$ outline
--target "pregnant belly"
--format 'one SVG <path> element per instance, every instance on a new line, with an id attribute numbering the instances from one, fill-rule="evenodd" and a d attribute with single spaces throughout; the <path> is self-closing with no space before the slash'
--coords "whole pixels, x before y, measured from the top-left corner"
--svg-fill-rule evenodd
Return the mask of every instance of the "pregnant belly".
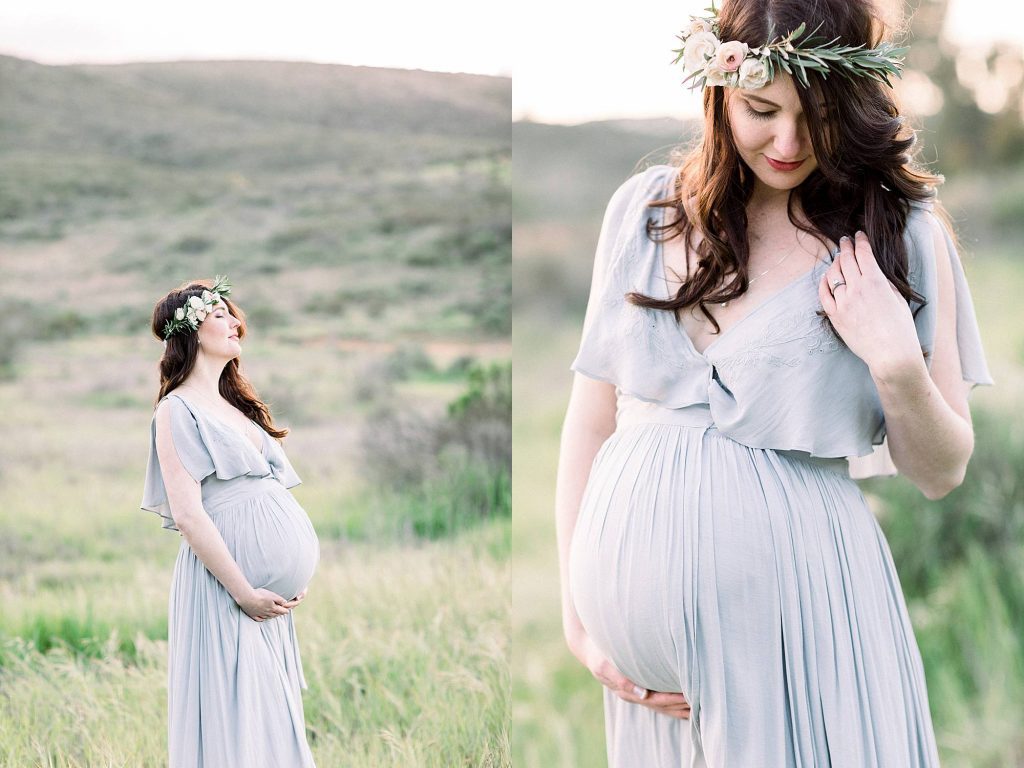
<path id="1" fill-rule="evenodd" d="M 648 423 L 613 434 L 596 457 L 579 512 L 570 552 L 570 583 L 576 610 L 587 632 L 623 673 L 650 689 L 686 692 L 706 647 L 727 647 L 730 654 L 753 657 L 759 648 L 778 642 L 782 599 L 798 614 L 808 593 L 823 590 L 827 575 L 842 573 L 842 558 L 877 560 L 877 525 L 855 483 L 842 472 L 774 452 L 745 447 L 717 433 Z"/>
<path id="2" fill-rule="evenodd" d="M 686 692 L 680 667 L 685 665 L 685 609 L 684 582 L 691 559 L 687 547 L 687 521 L 697 510 L 689 508 L 688 492 L 693 468 L 680 463 L 686 453 L 685 436 L 680 429 L 662 433 L 657 430 L 633 429 L 612 435 L 596 457 L 581 504 L 570 551 L 569 574 L 574 606 L 588 635 L 622 673 L 648 690 Z"/>
<path id="3" fill-rule="evenodd" d="M 262 495 L 230 511 L 218 516 L 217 524 L 243 573 L 253 587 L 267 589 L 287 599 L 294 598 L 309 584 L 319 560 L 319 542 L 308 516 L 291 494 L 285 491 Z"/>

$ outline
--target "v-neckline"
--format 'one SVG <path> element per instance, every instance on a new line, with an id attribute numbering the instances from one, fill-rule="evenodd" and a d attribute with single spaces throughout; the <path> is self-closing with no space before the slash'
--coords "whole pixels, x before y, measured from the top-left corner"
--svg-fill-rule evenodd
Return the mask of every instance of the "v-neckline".
<path id="1" fill-rule="evenodd" d="M 211 415 L 206 409 L 198 408 L 204 415 L 207 419 L 215 422 L 225 429 L 233 433 L 259 453 L 262 457 L 266 458 L 266 435 L 264 431 L 254 420 L 250 419 L 250 423 L 256 424 L 261 434 L 261 446 L 257 447 L 252 440 L 217 417 Z M 188 404 L 191 409 L 196 410 L 194 403 L 174 391 L 168 395 L 174 395 Z"/>
<path id="2" fill-rule="evenodd" d="M 709 351 L 721 342 L 735 330 L 791 289 L 814 275 L 823 266 L 828 266 L 828 262 L 818 260 L 812 268 L 798 275 L 756 305 L 745 315 L 719 333 L 702 351 L 697 349 L 692 339 L 677 316 L 673 318 L 675 327 L 693 353 L 705 360 L 710 360 L 707 356 Z M 666 299 L 671 300 L 674 296 L 668 287 L 669 283 L 665 258 L 663 241 L 657 240 L 655 244 L 655 264 L 660 280 L 665 286 L 663 293 Z M 667 197 L 671 192 L 675 170 L 669 176 L 669 186 L 663 197 Z M 662 207 L 660 214 L 661 219 L 660 224 L 665 225 L 666 208 Z"/>

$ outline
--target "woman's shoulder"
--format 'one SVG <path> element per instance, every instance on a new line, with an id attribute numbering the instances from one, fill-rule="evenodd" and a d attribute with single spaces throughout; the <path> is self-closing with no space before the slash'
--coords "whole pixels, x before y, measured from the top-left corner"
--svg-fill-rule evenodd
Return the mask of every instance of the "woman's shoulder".
<path id="1" fill-rule="evenodd" d="M 164 394 L 157 402 L 154 408 L 152 418 L 155 425 L 160 418 L 162 414 L 168 414 L 166 418 L 173 422 L 181 422 L 186 421 L 197 422 L 198 418 L 190 404 L 186 399 L 172 390 Z"/>
<path id="2" fill-rule="evenodd" d="M 620 184 L 613 197 L 635 197 L 640 194 L 647 193 L 653 193 L 658 198 L 663 197 L 669 191 L 669 180 L 673 178 L 678 171 L 677 166 L 659 164 L 650 166 L 633 174 Z"/>
<path id="3" fill-rule="evenodd" d="M 674 176 L 678 169 L 673 166 L 663 165 L 654 165 L 632 175 L 620 184 L 611 197 L 605 212 L 605 226 L 618 224 L 626 220 L 635 221 L 639 223 L 646 221 L 645 212 L 650 203 L 664 198 L 671 193 L 670 181 Z"/>
<path id="4" fill-rule="evenodd" d="M 904 231 L 904 236 L 909 247 L 914 251 L 920 251 L 926 244 L 945 237 L 947 225 L 937 211 L 937 198 L 932 198 L 925 200 L 910 200 Z"/>

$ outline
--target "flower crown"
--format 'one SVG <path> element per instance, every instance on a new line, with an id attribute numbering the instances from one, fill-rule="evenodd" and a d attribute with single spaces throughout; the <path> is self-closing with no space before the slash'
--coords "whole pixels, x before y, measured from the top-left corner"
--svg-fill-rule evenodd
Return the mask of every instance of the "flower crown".
<path id="1" fill-rule="evenodd" d="M 180 332 L 197 331 L 199 325 L 220 301 L 221 297 L 230 295 L 231 287 L 227 277 L 218 275 L 212 288 L 203 291 L 201 295 L 189 297 L 184 306 L 177 308 L 174 313 L 172 319 L 166 322 L 163 331 L 165 342 L 171 336 Z"/>
<path id="2" fill-rule="evenodd" d="M 816 36 L 821 24 L 805 36 L 806 23 L 802 23 L 787 35 L 755 48 L 736 40 L 721 42 L 719 38 L 718 12 L 713 3 L 707 10 L 711 15 L 702 17 L 692 16 L 689 28 L 676 37 L 683 42 L 683 47 L 672 51 L 678 54 L 673 64 L 682 60 L 687 76 L 682 83 L 692 80 L 691 88 L 706 86 L 728 86 L 757 90 L 772 80 L 779 68 L 791 75 L 805 88 L 809 87 L 807 71 L 818 72 L 824 79 L 832 70 L 849 79 L 856 77 L 869 77 L 892 87 L 889 75 L 901 76 L 903 57 L 908 49 L 886 42 L 875 48 L 865 49 L 863 45 L 853 46 L 836 45 L 838 37 L 828 42 Z"/>

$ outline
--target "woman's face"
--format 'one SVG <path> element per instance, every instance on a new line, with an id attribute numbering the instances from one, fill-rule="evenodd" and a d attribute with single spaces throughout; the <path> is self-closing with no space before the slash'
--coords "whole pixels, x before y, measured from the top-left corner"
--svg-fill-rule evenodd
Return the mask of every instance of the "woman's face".
<path id="1" fill-rule="evenodd" d="M 197 331 L 200 343 L 200 350 L 206 354 L 231 359 L 237 357 L 241 352 L 238 330 L 241 322 L 231 314 L 226 304 L 222 300 L 214 305 L 212 310 L 200 324 Z"/>
<path id="2" fill-rule="evenodd" d="M 734 143 L 740 156 L 762 185 L 771 190 L 790 190 L 802 183 L 817 167 L 806 119 L 792 77 L 784 72 L 778 72 L 772 82 L 759 89 L 726 88 L 727 107 Z"/>

